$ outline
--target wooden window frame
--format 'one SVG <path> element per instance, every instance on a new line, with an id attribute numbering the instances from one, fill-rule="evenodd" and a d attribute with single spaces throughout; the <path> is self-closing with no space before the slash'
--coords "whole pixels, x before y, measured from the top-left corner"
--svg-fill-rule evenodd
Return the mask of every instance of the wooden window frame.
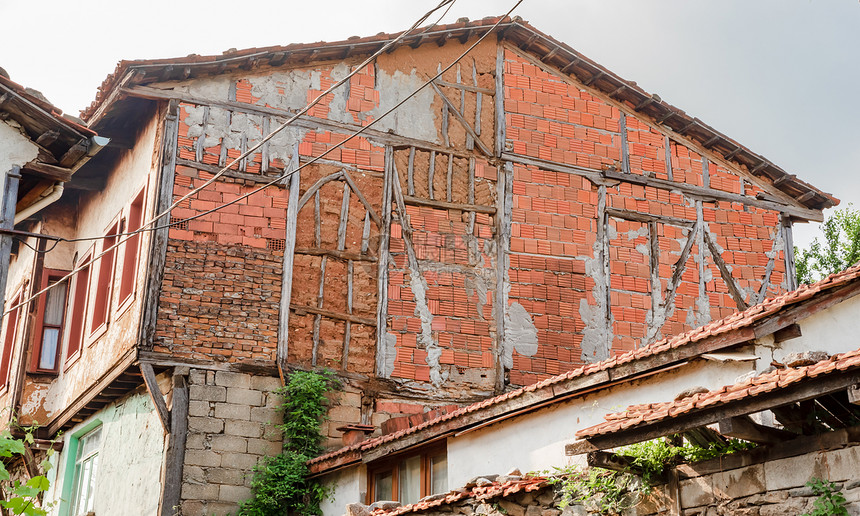
<path id="1" fill-rule="evenodd" d="M 117 314 L 121 315 L 130 307 L 136 297 L 138 269 L 140 265 L 140 260 L 142 233 L 138 233 L 127 238 L 122 245 L 122 268 L 119 275 L 119 285 L 117 289 Z M 125 222 L 121 223 L 122 231 L 127 233 L 139 229 L 143 226 L 146 209 L 146 200 L 147 189 L 145 185 L 138 192 L 126 208 L 123 218 Z"/>
<path id="2" fill-rule="evenodd" d="M 21 307 L 17 307 L 11 311 L 7 315 L 4 322 L 5 334 L 3 337 L 3 347 L 0 353 L 0 394 L 7 391 L 11 379 L 12 359 L 12 352 L 17 338 L 18 330 L 20 325 Z M 9 306 L 15 306 L 20 304 L 24 288 L 23 286 L 18 289 Z"/>
<path id="3" fill-rule="evenodd" d="M 95 284 L 95 295 L 89 309 L 90 331 L 88 345 L 92 345 L 96 341 L 107 331 L 111 321 L 111 310 L 116 272 L 117 247 L 98 258 L 97 277 Z M 117 235 L 120 231 L 120 217 L 116 216 L 105 231 L 100 254 L 117 243 Z M 103 314 L 99 314 L 100 302 L 103 302 Z M 101 316 L 103 320 L 97 320 L 97 316 Z M 91 277 L 90 285 L 94 284 Z"/>
<path id="4" fill-rule="evenodd" d="M 435 444 L 413 452 L 399 454 L 379 460 L 368 465 L 367 472 L 367 485 L 366 504 L 375 502 L 376 494 L 375 475 L 389 471 L 392 471 L 392 496 L 397 502 L 400 495 L 399 483 L 400 471 L 400 465 L 404 460 L 420 455 L 420 478 L 419 499 L 434 494 L 430 492 L 432 484 L 431 474 L 432 470 L 432 458 L 448 452 L 445 444 Z"/>
<path id="5" fill-rule="evenodd" d="M 83 265 L 82 269 L 75 274 L 73 283 L 70 287 L 69 299 L 70 299 L 67 317 L 69 330 L 64 340 L 65 361 L 64 370 L 68 369 L 77 359 L 81 354 L 81 350 L 84 346 L 87 334 L 87 324 L 89 312 L 90 291 L 93 268 L 91 263 L 95 248 L 90 248 L 78 263 Z M 71 350 L 72 339 L 78 339 L 75 349 Z M 73 326 L 77 324 L 81 325 L 77 329 Z M 76 323 L 76 316 L 80 317 Z"/>
<path id="6" fill-rule="evenodd" d="M 44 322 L 47 299 L 47 293 L 38 297 L 35 322 L 31 336 L 31 353 L 29 369 L 29 373 L 59 375 L 62 353 L 65 336 L 65 328 L 68 315 L 69 297 L 69 281 L 64 281 L 61 287 L 52 287 L 65 289 L 65 304 L 63 308 L 61 321 L 59 325 L 50 325 L 59 328 L 57 339 L 53 369 L 44 369 L 39 367 L 41 353 L 43 342 L 43 330 L 45 326 Z M 42 275 L 40 290 L 46 289 L 52 280 L 58 280 L 67 275 L 68 271 L 44 268 Z"/>

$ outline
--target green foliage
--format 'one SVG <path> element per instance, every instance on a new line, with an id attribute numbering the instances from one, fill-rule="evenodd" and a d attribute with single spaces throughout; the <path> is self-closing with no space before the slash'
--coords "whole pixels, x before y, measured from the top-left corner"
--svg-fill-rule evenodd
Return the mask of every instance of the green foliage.
<path id="1" fill-rule="evenodd" d="M 818 478 L 814 478 L 805 484 L 811 488 L 818 497 L 814 503 L 812 512 L 806 513 L 801 516 L 848 516 L 848 512 L 845 506 L 847 502 L 845 498 L 834 483 Z"/>
<path id="2" fill-rule="evenodd" d="M 6 498 L 0 500 L 0 504 L 9 514 L 31 516 L 46 516 L 53 505 L 42 503 L 43 493 L 49 489 L 51 482 L 43 475 L 37 475 L 24 482 L 17 480 L 12 481 L 4 461 L 0 460 L 0 486 Z M 25 434 L 23 439 L 14 438 L 9 430 L 0 431 L 0 458 L 7 459 L 16 456 L 23 456 L 25 452 L 25 442 L 30 444 L 34 443 L 33 436 L 34 428 L 23 428 Z M 53 448 L 48 448 L 47 458 L 40 463 L 41 470 L 46 473 L 54 466 L 48 460 L 53 454 Z"/>
<path id="3" fill-rule="evenodd" d="M 284 434 L 284 448 L 281 454 L 263 459 L 255 466 L 252 480 L 253 498 L 242 503 L 238 515 L 243 516 L 262 516 L 294 514 L 305 516 L 321 514 L 320 504 L 327 494 L 326 489 L 316 481 L 308 479 L 307 461 L 322 451 L 321 444 L 323 437 L 320 431 L 320 423 L 325 415 L 327 402 L 326 392 L 340 385 L 329 370 L 321 373 L 297 371 L 290 376 L 288 384 L 276 392 L 284 399 L 281 408 L 285 421 L 277 427 Z"/>
<path id="4" fill-rule="evenodd" d="M 616 450 L 615 454 L 630 459 L 631 470 L 636 472 L 638 476 L 594 467 L 584 471 L 574 466 L 563 468 L 555 468 L 553 472 L 542 472 L 548 475 L 550 483 L 560 485 L 563 496 L 560 506 L 565 507 L 571 504 L 581 504 L 600 514 L 617 514 L 637 504 L 641 495 L 648 495 L 663 473 L 666 467 L 681 462 L 696 462 L 751 448 L 756 444 L 736 439 L 730 439 L 724 443 L 711 443 L 707 448 L 685 442 L 680 446 L 673 446 L 668 439 L 657 439 L 623 447 Z"/>
<path id="5" fill-rule="evenodd" d="M 807 284 L 816 281 L 827 275 L 841 271 L 860 261 L 860 211 L 849 204 L 847 208 L 836 211 L 825 220 L 821 227 L 823 234 L 823 242 L 816 237 L 808 249 L 795 249 L 796 272 L 799 284 Z"/>

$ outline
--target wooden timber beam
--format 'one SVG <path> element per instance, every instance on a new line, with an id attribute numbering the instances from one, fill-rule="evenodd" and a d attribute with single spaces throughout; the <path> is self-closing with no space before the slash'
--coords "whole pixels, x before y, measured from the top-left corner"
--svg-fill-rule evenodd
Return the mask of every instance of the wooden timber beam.
<path id="1" fill-rule="evenodd" d="M 763 425 L 756 423 L 747 416 L 738 416 L 719 421 L 719 433 L 725 436 L 741 439 L 759 444 L 766 444 L 771 445 L 798 437 L 798 435 L 792 432 Z"/>
<path id="2" fill-rule="evenodd" d="M 60 166 L 48 164 L 40 161 L 33 160 L 26 164 L 23 168 L 28 174 L 55 181 L 66 182 L 71 180 L 73 171 L 68 168 Z"/>
<path id="3" fill-rule="evenodd" d="M 140 369 L 148 392 L 154 404 L 165 432 L 170 432 L 170 416 L 165 399 L 159 387 L 154 370 L 151 364 L 147 362 L 140 362 Z"/>

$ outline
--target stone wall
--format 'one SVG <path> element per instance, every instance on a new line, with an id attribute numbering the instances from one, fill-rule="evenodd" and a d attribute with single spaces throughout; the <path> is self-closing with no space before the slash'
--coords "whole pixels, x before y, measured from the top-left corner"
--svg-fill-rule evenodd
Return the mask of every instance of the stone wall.
<path id="1" fill-rule="evenodd" d="M 281 385 L 279 378 L 241 373 L 192 369 L 189 376 L 189 418 L 182 491 L 182 514 L 187 516 L 228 514 L 236 510 L 239 502 L 251 496 L 250 484 L 252 468 L 261 458 L 278 454 L 282 448 L 282 438 L 273 425 L 280 423 L 279 398 L 272 391 Z"/>

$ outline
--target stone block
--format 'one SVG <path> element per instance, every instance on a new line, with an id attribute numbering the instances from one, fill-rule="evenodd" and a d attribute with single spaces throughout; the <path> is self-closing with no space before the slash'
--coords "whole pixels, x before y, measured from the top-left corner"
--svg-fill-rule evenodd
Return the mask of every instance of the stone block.
<path id="1" fill-rule="evenodd" d="M 543 507 L 536 505 L 531 505 L 526 508 L 525 512 L 525 516 L 542 516 Z"/>
<path id="2" fill-rule="evenodd" d="M 244 404 L 222 403 L 217 403 L 215 406 L 215 417 L 225 419 L 249 420 L 251 407 Z"/>
<path id="3" fill-rule="evenodd" d="M 199 433 L 188 433 L 186 440 L 186 449 L 193 449 L 202 450 L 207 448 L 206 443 L 205 434 Z"/>
<path id="4" fill-rule="evenodd" d="M 219 386 L 240 388 L 245 389 L 251 389 L 251 375 L 243 373 L 239 373 L 224 371 L 217 371 L 215 377 L 215 385 Z"/>
<path id="5" fill-rule="evenodd" d="M 827 478 L 826 474 L 820 460 L 820 454 L 809 454 L 766 462 L 764 465 L 765 475 L 767 482 L 767 490 L 772 491 L 800 487 L 805 485 L 812 477 Z"/>
<path id="6" fill-rule="evenodd" d="M 185 465 L 183 468 L 183 481 L 186 482 L 201 484 L 206 482 L 206 477 L 204 473 L 204 469 L 198 466 Z"/>
<path id="7" fill-rule="evenodd" d="M 219 433 L 223 431 L 224 427 L 224 421 L 215 418 L 205 417 L 189 417 L 188 425 L 189 431 L 193 432 L 212 433 Z"/>
<path id="8" fill-rule="evenodd" d="M 221 501 L 232 502 L 239 502 L 250 498 L 252 493 L 250 489 L 243 486 L 238 486 L 225 484 L 220 486 L 219 498 Z"/>
<path id="9" fill-rule="evenodd" d="M 223 502 L 210 502 L 206 504 L 206 516 L 231 516 L 235 514 L 238 508 L 236 503 L 221 501 Z"/>
<path id="10" fill-rule="evenodd" d="M 209 450 L 187 450 L 185 456 L 185 465 L 209 467 L 219 467 L 221 464 L 222 455 Z"/>
<path id="11" fill-rule="evenodd" d="M 206 383 L 209 385 L 214 385 L 215 383 L 215 371 L 207 371 L 206 376 Z"/>
<path id="12" fill-rule="evenodd" d="M 204 370 L 192 369 L 189 374 L 188 380 L 189 384 L 194 385 L 204 385 L 206 382 L 206 371 Z"/>
<path id="13" fill-rule="evenodd" d="M 717 473 L 712 476 L 713 495 L 720 498 L 736 499 L 764 492 L 766 491 L 765 472 L 763 465 L 758 464 L 750 466 Z"/>
<path id="14" fill-rule="evenodd" d="M 199 417 L 206 417 L 210 416 L 210 406 L 208 401 L 197 400 L 189 401 L 189 415 Z"/>
<path id="15" fill-rule="evenodd" d="M 215 484 L 205 484 L 184 483 L 181 492 L 181 497 L 184 499 L 197 500 L 217 500 L 219 497 L 219 486 Z"/>
<path id="16" fill-rule="evenodd" d="M 250 377 L 250 388 L 256 390 L 267 392 L 280 388 L 282 385 L 280 379 L 277 377 L 262 376 L 258 375 L 254 375 Z"/>
<path id="17" fill-rule="evenodd" d="M 208 385 L 191 385 L 189 389 L 189 399 L 192 400 L 209 401 L 222 402 L 226 401 L 227 393 L 227 388 L 218 386 Z"/>
<path id="18" fill-rule="evenodd" d="M 282 423 L 283 421 L 281 413 L 279 410 L 265 407 L 250 407 L 250 420 L 253 421 L 271 424 L 273 425 Z"/>
<path id="19" fill-rule="evenodd" d="M 248 453 L 223 453 L 221 456 L 222 464 L 241 470 L 250 471 L 260 458 L 259 456 Z"/>
<path id="20" fill-rule="evenodd" d="M 858 464 L 860 464 L 860 447 L 853 447 L 832 451 L 827 453 L 826 462 L 828 469 L 829 480 L 835 482 L 849 480 L 856 480 L 858 476 Z"/>
<path id="21" fill-rule="evenodd" d="M 246 472 L 238 469 L 218 468 L 211 468 L 206 471 L 206 478 L 208 482 L 218 484 L 244 485 Z"/>
<path id="22" fill-rule="evenodd" d="M 181 510 L 180 514 L 184 516 L 207 516 L 206 508 L 204 503 L 199 501 L 193 500 L 186 500 L 181 503 Z"/>
<path id="23" fill-rule="evenodd" d="M 226 420 L 224 428 L 224 433 L 228 435 L 257 438 L 261 437 L 263 433 L 263 426 L 261 423 L 255 422 L 235 420 Z"/>
<path id="24" fill-rule="evenodd" d="M 265 395 L 265 401 L 264 405 L 268 408 L 279 409 L 283 402 L 281 396 L 273 392 L 269 392 L 269 393 Z"/>
<path id="25" fill-rule="evenodd" d="M 693 478 L 681 481 L 679 485 L 680 489 L 680 499 L 682 508 L 692 508 L 710 504 L 715 501 L 712 484 L 709 476 Z"/>
<path id="26" fill-rule="evenodd" d="M 227 388 L 226 401 L 230 403 L 257 406 L 263 405 L 262 393 L 260 391 L 235 387 Z"/>
<path id="27" fill-rule="evenodd" d="M 525 509 L 521 506 L 513 502 L 503 499 L 499 499 L 498 503 L 500 507 L 504 509 L 506 513 L 510 516 L 525 516 Z"/>
<path id="28" fill-rule="evenodd" d="M 262 439 L 247 439 L 247 451 L 250 453 L 267 456 L 271 456 L 278 455 L 283 449 L 283 444 L 279 441 L 273 441 Z"/>
<path id="29" fill-rule="evenodd" d="M 243 453 L 248 451 L 248 440 L 245 438 L 232 435 L 217 435 L 212 438 L 212 450 L 218 452 L 238 452 Z"/>
<path id="30" fill-rule="evenodd" d="M 342 392 L 338 404 L 344 406 L 361 407 L 361 393 L 353 392 Z"/>
<path id="31" fill-rule="evenodd" d="M 361 412 L 359 407 L 341 406 L 334 406 L 328 411 L 328 415 L 331 421 L 357 423 L 361 421 Z"/>

